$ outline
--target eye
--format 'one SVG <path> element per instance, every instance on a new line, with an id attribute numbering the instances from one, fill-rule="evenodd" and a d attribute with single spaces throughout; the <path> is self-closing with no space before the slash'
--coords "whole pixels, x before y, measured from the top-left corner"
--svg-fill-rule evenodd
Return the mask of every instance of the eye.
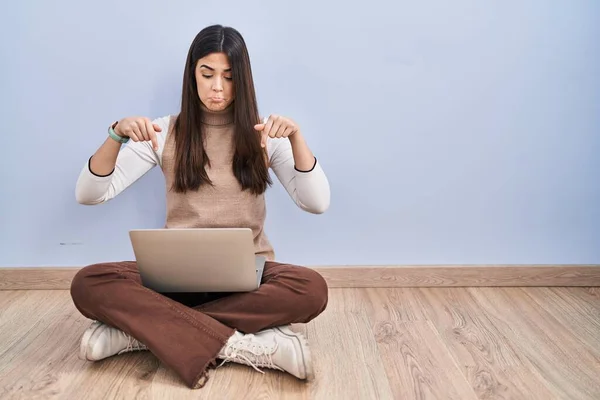
<path id="1" fill-rule="evenodd" d="M 224 77 L 224 79 L 229 80 L 227 81 L 232 81 L 232 77 Z"/>
<path id="2" fill-rule="evenodd" d="M 202 74 L 203 77 L 206 78 L 210 78 L 213 76 L 211 75 Z"/>

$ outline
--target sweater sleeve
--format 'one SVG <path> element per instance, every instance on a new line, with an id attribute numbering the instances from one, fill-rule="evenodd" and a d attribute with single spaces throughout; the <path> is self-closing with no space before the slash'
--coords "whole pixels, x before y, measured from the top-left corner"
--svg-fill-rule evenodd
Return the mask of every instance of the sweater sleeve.
<path id="1" fill-rule="evenodd" d="M 97 175 L 91 171 L 90 164 L 91 156 L 81 171 L 76 184 L 76 199 L 78 203 L 86 205 L 94 205 L 106 202 L 112 199 L 130 186 L 150 170 L 160 163 L 160 156 L 164 147 L 165 139 L 169 125 L 169 116 L 152 121 L 163 129 L 157 136 L 159 147 L 158 151 L 154 151 L 150 142 L 139 142 L 129 141 L 119 152 L 114 170 L 109 175 L 103 176 Z"/>
<path id="2" fill-rule="evenodd" d="M 315 163 L 310 171 L 302 171 L 296 170 L 290 141 L 287 139 L 273 139 L 269 138 L 267 144 L 271 168 L 277 177 L 297 206 L 305 211 L 316 214 L 320 214 L 324 212 L 329 208 L 330 202 L 330 188 L 328 180 L 319 162 L 315 159 Z"/>

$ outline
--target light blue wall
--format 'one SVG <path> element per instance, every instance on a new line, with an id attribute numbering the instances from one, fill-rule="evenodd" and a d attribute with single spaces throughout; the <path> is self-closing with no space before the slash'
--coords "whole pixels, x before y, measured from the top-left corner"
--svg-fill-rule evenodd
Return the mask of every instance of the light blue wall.
<path id="1" fill-rule="evenodd" d="M 157 168 L 108 205 L 93 207 L 78 205 L 73 190 L 80 169 L 105 137 L 107 124 L 128 114 L 155 117 L 177 112 L 183 67 L 188 46 L 197 32 L 210 23 L 232 24 L 244 34 L 251 53 L 261 112 L 283 114 L 298 120 L 332 184 L 332 206 L 325 215 L 313 216 L 297 209 L 279 184 L 269 192 L 267 229 L 281 260 L 304 264 L 527 263 L 600 263 L 600 1 L 382 1 L 357 2 L 333 1 L 224 1 L 101 1 L 29 1 L 9 2 L 2 10 L 0 85 L 2 128 L 0 220 L 0 266 L 78 266 L 100 261 L 132 259 L 127 229 L 162 226 L 164 218 L 164 191 L 162 174 Z"/>

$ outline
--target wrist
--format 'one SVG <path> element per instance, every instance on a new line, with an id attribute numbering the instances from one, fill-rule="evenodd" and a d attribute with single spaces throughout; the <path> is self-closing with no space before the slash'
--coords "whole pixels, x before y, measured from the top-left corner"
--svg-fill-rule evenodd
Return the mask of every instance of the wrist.
<path id="1" fill-rule="evenodd" d="M 129 137 L 126 136 L 121 133 L 119 133 L 118 126 L 118 121 L 117 121 L 110 126 L 108 130 L 109 137 L 110 137 L 115 141 L 121 144 L 127 143 L 129 141 Z"/>
<path id="2" fill-rule="evenodd" d="M 301 133 L 301 131 L 298 131 L 293 134 L 289 136 L 288 137 L 288 138 L 292 144 L 293 145 L 297 143 L 305 142 L 304 141 L 304 139 Z"/>
<path id="3" fill-rule="evenodd" d="M 120 131 L 119 121 L 117 121 L 113 123 L 111 127 L 116 135 L 122 138 L 123 138 L 127 137 Z"/>

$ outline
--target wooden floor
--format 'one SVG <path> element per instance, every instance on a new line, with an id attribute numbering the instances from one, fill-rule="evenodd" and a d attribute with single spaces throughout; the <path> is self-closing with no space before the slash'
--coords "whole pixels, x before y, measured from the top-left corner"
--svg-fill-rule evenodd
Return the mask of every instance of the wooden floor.
<path id="1" fill-rule="evenodd" d="M 72 304 L 67 291 L 0 291 L 0 399 L 54 398 L 61 399 L 187 399 L 422 399 L 600 399 L 600 288 L 448 288 L 390 289 L 369 289 L 331 289 L 329 306 L 324 314 L 308 325 L 295 327 L 305 331 L 311 344 L 317 376 L 314 382 L 307 385 L 283 373 L 269 371 L 264 376 L 245 366 L 227 365 L 213 372 L 206 388 L 194 391 L 187 389 L 171 371 L 165 368 L 148 352 L 119 356 L 97 363 L 84 362 L 77 358 L 79 339 L 90 322 L 80 316 Z"/>

